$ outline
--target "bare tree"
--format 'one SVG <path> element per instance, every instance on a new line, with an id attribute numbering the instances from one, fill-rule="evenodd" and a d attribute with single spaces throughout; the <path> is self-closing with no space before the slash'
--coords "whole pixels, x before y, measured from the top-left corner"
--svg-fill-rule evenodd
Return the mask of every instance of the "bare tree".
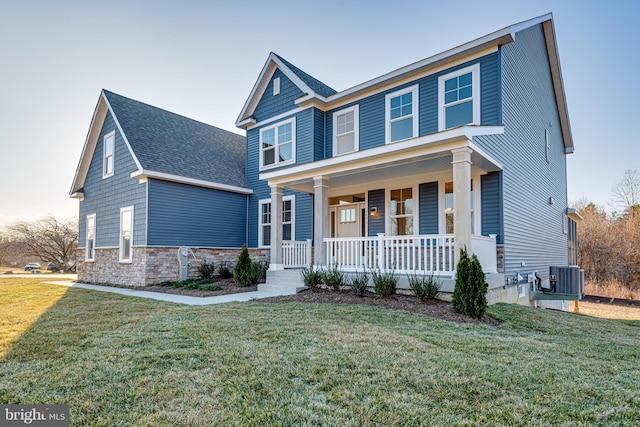
<path id="1" fill-rule="evenodd" d="M 636 169 L 627 169 L 624 173 L 622 178 L 612 189 L 612 199 L 616 206 L 622 210 L 627 215 L 629 214 L 634 216 L 636 210 L 635 207 L 640 206 L 640 172 Z"/>
<path id="2" fill-rule="evenodd" d="M 19 246 L 16 242 L 11 239 L 10 234 L 4 231 L 0 231 L 0 266 L 10 257 L 20 252 Z"/>
<path id="3" fill-rule="evenodd" d="M 72 265 L 75 264 L 75 250 L 77 246 L 78 232 L 78 223 L 76 218 L 60 219 L 53 216 L 46 216 L 32 221 L 21 221 L 8 226 L 7 229 L 11 235 L 12 240 L 21 244 L 30 254 L 38 257 L 44 261 L 51 261 L 55 262 L 64 270 L 69 270 Z"/>

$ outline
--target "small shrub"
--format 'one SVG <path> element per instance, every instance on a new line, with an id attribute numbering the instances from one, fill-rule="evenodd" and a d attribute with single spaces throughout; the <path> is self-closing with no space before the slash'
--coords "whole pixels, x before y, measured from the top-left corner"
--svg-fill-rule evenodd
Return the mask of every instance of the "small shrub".
<path id="1" fill-rule="evenodd" d="M 8 270 L 3 274 L 8 275 L 13 274 L 15 273 L 11 270 Z"/>
<path id="2" fill-rule="evenodd" d="M 324 284 L 330 287 L 335 290 L 340 290 L 341 286 L 343 286 L 344 282 L 344 274 L 338 269 L 337 265 L 333 265 L 322 270 L 322 280 Z"/>
<path id="3" fill-rule="evenodd" d="M 216 291 L 224 289 L 216 283 L 213 283 L 211 284 L 200 285 L 200 289 L 206 291 Z"/>
<path id="4" fill-rule="evenodd" d="M 218 272 L 220 278 L 223 279 L 227 279 L 233 277 L 233 273 L 231 269 L 230 263 L 227 261 L 221 261 Z"/>
<path id="5" fill-rule="evenodd" d="M 266 283 L 266 276 L 268 268 L 268 262 L 257 262 L 252 264 L 254 284 L 262 283 Z"/>
<path id="6" fill-rule="evenodd" d="M 319 268 L 314 268 L 314 266 L 309 266 L 311 267 L 306 267 L 301 270 L 301 275 L 305 286 L 309 287 L 314 292 L 318 290 L 319 286 L 322 282 L 323 278 L 322 270 Z"/>
<path id="7" fill-rule="evenodd" d="M 369 281 L 369 277 L 366 271 L 360 272 L 356 271 L 351 279 L 351 283 L 350 285 L 352 289 L 357 296 L 363 296 L 367 288 Z"/>
<path id="8" fill-rule="evenodd" d="M 242 249 L 235 267 L 233 275 L 234 282 L 241 287 L 250 286 L 254 284 L 254 271 L 252 266 L 252 262 L 249 255 L 248 250 L 245 244 L 243 244 Z"/>
<path id="9" fill-rule="evenodd" d="M 410 274 L 408 278 L 411 291 L 415 294 L 415 296 L 424 301 L 435 299 L 440 291 L 441 283 L 439 279 L 433 277 L 433 273 L 426 275 Z"/>
<path id="10" fill-rule="evenodd" d="M 486 296 L 488 287 L 482 267 L 475 254 L 470 258 L 467 253 L 466 248 L 462 248 L 456 270 L 456 278 L 454 291 L 452 297 L 453 310 L 474 318 L 482 318 L 486 312 L 487 306 Z"/>
<path id="11" fill-rule="evenodd" d="M 215 266 L 213 262 L 211 263 L 203 262 L 198 268 L 199 277 L 202 279 L 209 279 L 213 277 L 215 270 Z"/>
<path id="12" fill-rule="evenodd" d="M 184 284 L 182 287 L 183 289 L 190 290 L 199 290 L 200 288 L 200 284 L 196 281 L 189 281 L 189 282 Z"/>
<path id="13" fill-rule="evenodd" d="M 396 294 L 398 279 L 396 272 L 392 270 L 388 272 L 382 272 L 378 269 L 379 270 L 372 270 L 372 279 L 374 286 L 374 292 L 379 295 L 383 297 L 388 297 L 392 295 Z"/>

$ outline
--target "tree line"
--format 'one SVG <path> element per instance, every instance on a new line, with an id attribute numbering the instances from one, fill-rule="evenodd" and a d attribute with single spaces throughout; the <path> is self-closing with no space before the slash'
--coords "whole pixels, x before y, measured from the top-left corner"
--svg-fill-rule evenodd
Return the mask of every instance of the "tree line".
<path id="1" fill-rule="evenodd" d="M 578 260 L 580 267 L 585 270 L 585 277 L 587 281 L 597 285 L 616 283 L 630 289 L 640 289 L 640 172 L 636 169 L 630 169 L 625 171 L 622 178 L 612 189 L 611 199 L 615 210 L 609 213 L 602 206 L 598 206 L 584 198 L 572 204 L 579 211 L 584 219 L 578 225 Z"/>
<path id="2" fill-rule="evenodd" d="M 75 269 L 75 251 L 77 247 L 78 233 L 78 218 L 60 218 L 50 215 L 31 220 L 23 220 L 8 225 L 0 230 L 0 266 L 9 258 L 17 256 L 31 256 L 39 258 L 42 262 L 54 262 L 62 271 L 69 271 Z"/>

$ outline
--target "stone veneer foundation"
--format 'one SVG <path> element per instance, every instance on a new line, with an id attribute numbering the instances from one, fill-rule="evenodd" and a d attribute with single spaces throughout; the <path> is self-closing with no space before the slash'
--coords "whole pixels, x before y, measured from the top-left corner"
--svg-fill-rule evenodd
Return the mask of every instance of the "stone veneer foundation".
<path id="1" fill-rule="evenodd" d="M 132 263 L 122 263 L 118 261 L 118 248 L 95 249 L 95 261 L 84 261 L 85 252 L 83 247 L 77 250 L 77 267 L 78 281 L 83 283 L 123 285 L 128 286 L 143 286 L 157 284 L 164 281 L 179 281 L 178 247 L 134 247 L 132 251 Z M 190 267 L 188 277 L 193 278 L 198 277 L 198 268 L 203 262 L 214 263 L 217 269 L 221 262 L 228 262 L 232 270 L 240 254 L 241 248 L 190 248 L 194 252 L 189 255 Z M 253 262 L 264 262 L 269 260 L 269 249 L 248 249 Z"/>

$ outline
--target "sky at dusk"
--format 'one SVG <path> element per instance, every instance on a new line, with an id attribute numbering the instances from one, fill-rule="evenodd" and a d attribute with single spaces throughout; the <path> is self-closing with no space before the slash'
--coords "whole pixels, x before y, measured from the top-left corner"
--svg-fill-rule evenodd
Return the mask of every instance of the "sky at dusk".
<path id="1" fill-rule="evenodd" d="M 571 0 L 433 2 L 429 1 L 241 1 L 42 1 L 0 0 L 0 145 L 0 224 L 50 214 L 63 217 L 77 215 L 79 201 L 69 198 L 69 192 L 101 88 L 243 135 L 234 123 L 271 50 L 293 64 L 339 91 L 516 23 L 551 12 L 553 16 L 576 152 L 568 157 L 569 201 L 584 197 L 611 210 L 611 189 L 627 169 L 640 168 L 640 138 L 632 130 L 637 118 L 640 89 L 636 75 L 640 67 L 640 2 Z"/>

